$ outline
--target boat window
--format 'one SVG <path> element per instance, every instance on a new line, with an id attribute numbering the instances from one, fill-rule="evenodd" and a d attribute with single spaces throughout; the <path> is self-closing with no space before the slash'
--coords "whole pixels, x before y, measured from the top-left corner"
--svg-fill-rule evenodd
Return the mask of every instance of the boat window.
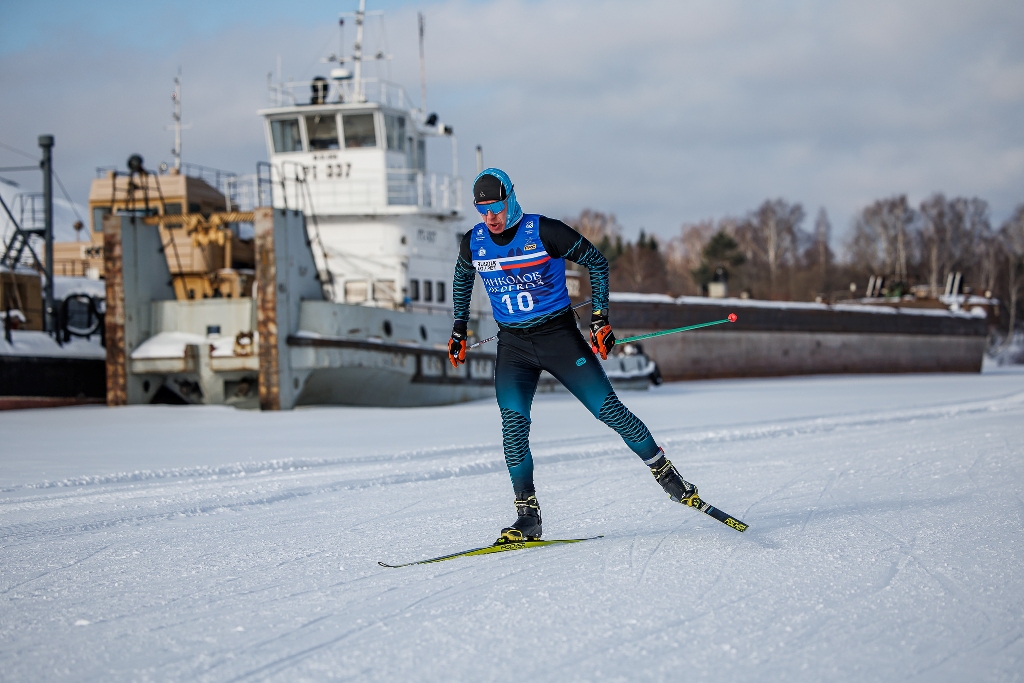
<path id="1" fill-rule="evenodd" d="M 394 301 L 395 289 L 395 280 L 379 280 L 374 282 L 373 295 L 374 300 L 379 301 Z"/>
<path id="2" fill-rule="evenodd" d="M 111 209 L 108 207 L 94 207 L 92 212 L 93 216 L 93 232 L 102 233 L 104 229 L 103 224 L 103 218 L 111 213 Z"/>
<path id="3" fill-rule="evenodd" d="M 419 281 L 415 279 L 411 279 L 409 282 L 409 299 L 412 301 L 418 301 L 420 293 L 419 290 Z"/>
<path id="4" fill-rule="evenodd" d="M 429 302 L 433 300 L 432 291 L 432 282 L 428 280 L 423 280 L 423 300 Z"/>
<path id="5" fill-rule="evenodd" d="M 387 149 L 393 151 L 405 151 L 405 118 L 401 116 L 397 116 L 389 114 L 384 115 L 387 140 Z"/>
<path id="6" fill-rule="evenodd" d="M 348 303 L 361 303 L 367 301 L 368 287 L 366 280 L 357 280 L 355 281 L 347 281 L 345 284 L 345 301 Z"/>
<path id="7" fill-rule="evenodd" d="M 274 145 L 274 149 L 276 153 L 298 152 L 302 151 L 302 145 L 298 119 L 284 119 L 271 121 L 272 134 Z"/>
<path id="8" fill-rule="evenodd" d="M 164 208 L 163 215 L 178 215 L 182 213 L 182 204 L 179 202 L 174 202 L 170 203 L 165 203 Z"/>
<path id="9" fill-rule="evenodd" d="M 336 117 L 333 113 L 325 114 L 306 115 L 306 124 L 308 141 L 310 150 L 327 150 L 339 148 Z"/>
<path id="10" fill-rule="evenodd" d="M 362 113 L 360 114 L 344 114 L 343 119 L 344 138 L 346 148 L 369 147 L 376 147 L 377 145 L 374 122 L 374 115 L 370 113 Z"/>
<path id="11" fill-rule="evenodd" d="M 445 283 L 442 281 L 438 281 L 436 284 L 436 299 L 438 303 L 444 303 L 445 299 Z"/>

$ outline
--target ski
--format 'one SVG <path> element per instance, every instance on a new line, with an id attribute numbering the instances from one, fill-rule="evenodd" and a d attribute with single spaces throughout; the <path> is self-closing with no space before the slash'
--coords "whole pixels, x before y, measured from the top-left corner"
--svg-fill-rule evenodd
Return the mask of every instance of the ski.
<path id="1" fill-rule="evenodd" d="M 395 565 L 378 562 L 380 566 L 388 568 L 396 568 L 422 564 L 435 563 L 461 557 L 473 556 L 553 545 L 577 543 L 604 537 L 602 535 L 592 537 L 573 539 L 560 539 L 511 542 L 497 542 L 491 545 L 428 559 Z"/>
<path id="2" fill-rule="evenodd" d="M 744 532 L 748 527 L 748 525 L 732 516 L 700 499 L 700 497 L 695 495 L 690 503 L 686 504 L 704 513 L 730 527 L 740 532 Z"/>

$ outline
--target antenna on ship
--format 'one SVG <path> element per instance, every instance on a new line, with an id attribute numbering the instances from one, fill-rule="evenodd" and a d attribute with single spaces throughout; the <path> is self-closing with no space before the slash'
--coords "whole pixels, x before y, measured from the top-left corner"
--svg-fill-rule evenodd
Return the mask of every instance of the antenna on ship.
<path id="1" fill-rule="evenodd" d="M 359 9 L 356 13 L 356 23 L 357 29 L 353 55 L 354 71 L 355 102 L 366 102 L 365 97 L 363 94 L 363 87 L 361 75 L 362 63 L 362 47 L 364 32 L 365 8 L 365 0 L 360 0 L 360 4 Z"/>
<path id="2" fill-rule="evenodd" d="M 181 70 L 179 66 L 178 74 L 174 79 L 175 88 L 171 95 L 174 105 L 172 116 L 174 123 L 165 129 L 175 131 L 175 141 L 174 146 L 171 152 L 174 159 L 174 169 L 180 173 L 181 167 L 181 130 L 190 128 L 192 124 L 181 124 Z"/>
<path id="3" fill-rule="evenodd" d="M 426 91 L 425 62 L 424 40 L 425 26 L 425 19 L 423 14 L 419 11 L 418 16 L 419 42 L 420 70 L 421 90 L 421 110 L 425 113 L 427 108 Z"/>

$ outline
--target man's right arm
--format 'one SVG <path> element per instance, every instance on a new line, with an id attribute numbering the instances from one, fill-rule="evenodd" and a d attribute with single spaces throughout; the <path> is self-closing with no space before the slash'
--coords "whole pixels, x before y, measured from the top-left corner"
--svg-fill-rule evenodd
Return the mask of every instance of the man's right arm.
<path id="1" fill-rule="evenodd" d="M 452 297 L 454 313 L 453 331 L 448 346 L 449 359 L 453 367 L 457 367 L 464 362 L 468 343 L 468 322 L 470 314 L 470 306 L 473 287 L 475 280 L 476 271 L 472 263 L 470 243 L 471 230 L 464 235 L 460 247 L 460 253 L 456 262 L 452 290 Z"/>
<path id="2" fill-rule="evenodd" d="M 464 235 L 460 245 L 460 252 L 455 267 L 452 290 L 452 296 L 454 315 L 455 320 L 468 321 L 470 316 L 470 306 L 473 288 L 475 281 L 476 271 L 472 263 L 470 242 L 472 230 Z"/>

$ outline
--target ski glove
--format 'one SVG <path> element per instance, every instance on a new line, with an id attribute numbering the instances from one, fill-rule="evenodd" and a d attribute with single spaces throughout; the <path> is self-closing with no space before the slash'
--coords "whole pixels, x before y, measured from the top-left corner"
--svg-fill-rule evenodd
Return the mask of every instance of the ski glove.
<path id="1" fill-rule="evenodd" d="M 455 320 L 451 336 L 448 347 L 448 354 L 450 363 L 456 368 L 461 364 L 465 363 L 465 357 L 467 346 L 467 322 L 462 320 Z"/>
<path id="2" fill-rule="evenodd" d="M 591 333 L 591 346 L 594 353 L 603 359 L 607 359 L 608 354 L 611 350 L 615 343 L 615 338 L 610 324 L 605 311 L 594 311 L 590 325 Z"/>

